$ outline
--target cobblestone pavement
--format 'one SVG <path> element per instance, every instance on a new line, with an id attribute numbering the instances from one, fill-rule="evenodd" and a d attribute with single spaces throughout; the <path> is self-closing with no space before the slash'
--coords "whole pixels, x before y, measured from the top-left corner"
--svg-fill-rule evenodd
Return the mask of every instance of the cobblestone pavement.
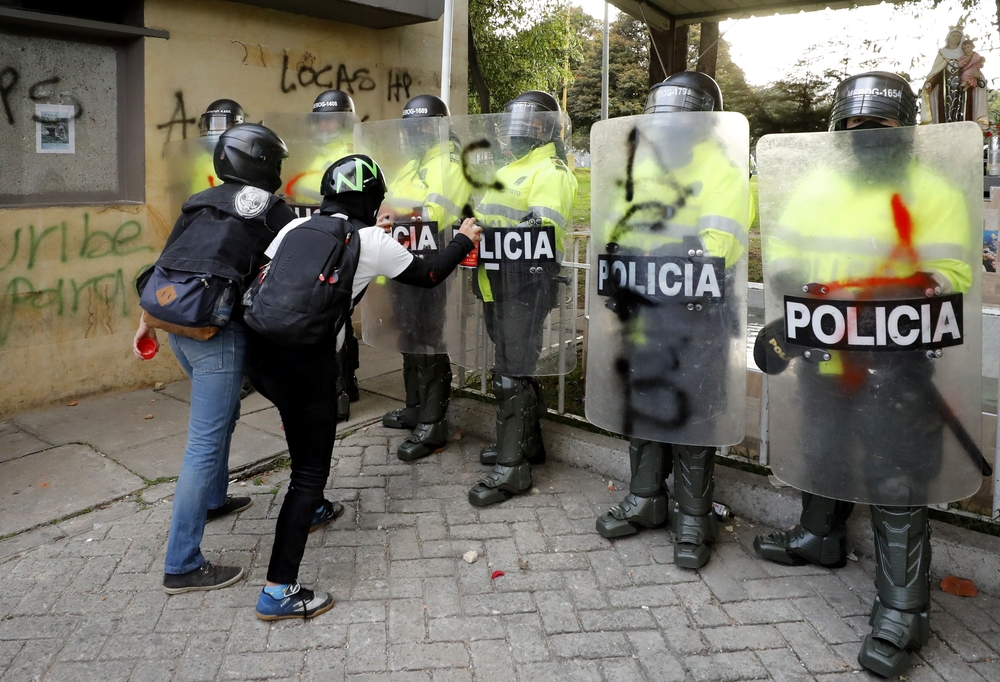
<path id="1" fill-rule="evenodd" d="M 782 567 L 755 560 L 750 544 L 759 529 L 739 520 L 723 527 L 709 566 L 695 573 L 674 567 L 670 533 L 661 529 L 610 544 L 594 532 L 594 517 L 620 497 L 600 476 L 557 463 L 537 468 L 533 493 L 481 511 L 468 505 L 466 491 L 485 470 L 477 463 L 478 442 L 467 436 L 426 460 L 404 465 L 393 455 L 401 434 L 372 426 L 339 442 L 327 496 L 348 506 L 345 516 L 310 537 L 300 578 L 304 584 L 335 593 L 335 609 L 308 622 L 262 623 L 252 613 L 264 577 L 276 515 L 287 480 L 287 470 L 235 485 L 233 491 L 253 494 L 254 505 L 240 515 L 210 522 L 203 547 L 211 561 L 251 566 L 249 580 L 222 591 L 167 596 L 161 588 L 163 554 L 170 513 L 169 499 L 148 506 L 120 501 L 115 512 L 82 516 L 86 531 L 21 552 L 0 563 L 0 681 L 291 680 L 416 682 L 592 680 L 866 680 L 855 659 L 873 595 L 873 561 L 867 556 L 836 572 L 812 567 Z M 986 595 L 962 600 L 934 590 L 930 641 L 907 680 L 1000 680 L 1000 600 Z M 469 549 L 480 553 L 476 564 L 461 560 Z"/>

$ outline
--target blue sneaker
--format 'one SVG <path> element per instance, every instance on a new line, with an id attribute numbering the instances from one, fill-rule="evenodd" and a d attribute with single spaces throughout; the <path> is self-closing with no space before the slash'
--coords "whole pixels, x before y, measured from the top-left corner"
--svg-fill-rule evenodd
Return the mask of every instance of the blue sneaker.
<path id="1" fill-rule="evenodd" d="M 330 610 L 334 605 L 334 600 L 331 594 L 303 589 L 298 582 L 286 586 L 281 598 L 274 598 L 262 589 L 256 608 L 256 614 L 259 619 L 269 621 L 298 618 L 309 619 Z"/>
<path id="2" fill-rule="evenodd" d="M 309 531 L 310 533 L 316 530 L 334 520 L 344 513 L 344 508 L 342 504 L 324 499 L 323 503 L 316 510 L 312 519 Z"/>

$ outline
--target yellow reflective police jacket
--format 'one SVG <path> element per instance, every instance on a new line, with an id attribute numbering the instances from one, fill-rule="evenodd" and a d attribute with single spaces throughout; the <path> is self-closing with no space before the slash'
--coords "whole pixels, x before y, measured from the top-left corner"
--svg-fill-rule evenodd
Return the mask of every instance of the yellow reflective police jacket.
<path id="1" fill-rule="evenodd" d="M 197 156 L 193 165 L 192 170 L 190 189 L 192 195 L 222 184 L 222 180 L 217 177 L 215 173 L 214 162 L 214 155 L 210 152 L 206 152 Z"/>
<path id="2" fill-rule="evenodd" d="M 398 172 L 389 185 L 386 203 L 399 213 L 421 207 L 425 212 L 424 220 L 437 221 L 439 231 L 454 223 L 461 215 L 462 207 L 469 199 L 471 187 L 463 172 L 458 147 L 453 140 L 446 144 L 439 144 L 432 147 L 419 159 L 412 159 Z"/>
<path id="3" fill-rule="evenodd" d="M 946 292 L 968 292 L 972 282 L 972 270 L 968 260 L 975 245 L 971 240 L 964 195 L 945 178 L 914 162 L 907 170 L 905 179 L 893 185 L 868 183 L 828 169 L 813 174 L 797 187 L 782 214 L 778 226 L 769 234 L 765 247 L 769 278 L 775 273 L 790 272 L 802 283 L 843 284 L 872 277 L 904 279 L 920 272 L 931 273 Z M 893 210 L 893 198 L 897 194 L 912 223 L 909 248 L 901 248 L 903 242 Z M 832 360 L 820 364 L 820 374 L 841 374 L 842 366 L 840 355 L 832 352 Z M 859 285 L 854 294 L 864 289 Z"/>
<path id="4" fill-rule="evenodd" d="M 631 202 L 623 202 L 614 215 L 622 216 L 632 206 L 647 204 L 649 208 L 636 210 L 630 217 L 627 225 L 609 226 L 606 236 L 622 246 L 651 251 L 661 246 L 683 242 L 685 237 L 696 237 L 700 239 L 708 256 L 724 258 L 727 268 L 735 264 L 744 252 L 742 244 L 749 229 L 751 208 L 748 204 L 748 179 L 724 154 L 715 141 L 707 140 L 693 147 L 691 163 L 677 170 L 666 170 L 654 159 L 648 158 L 637 165 L 633 172 L 634 194 Z M 667 228 L 653 232 L 648 226 L 657 222 L 665 222 Z M 671 216 L 664 219 L 663 206 L 671 207 Z"/>
<path id="5" fill-rule="evenodd" d="M 336 161 L 354 152 L 353 133 L 348 133 L 343 135 L 339 135 L 319 148 L 313 161 L 304 171 L 294 174 L 287 178 L 284 193 L 294 204 L 317 205 L 322 203 L 323 196 L 319 190 L 322 177 L 327 168 Z"/>
<path id="6" fill-rule="evenodd" d="M 529 214 L 546 226 L 554 226 L 556 257 L 560 263 L 564 252 L 565 233 L 576 198 L 578 183 L 567 165 L 557 154 L 555 143 L 551 142 L 534 149 L 529 153 L 505 166 L 497 172 L 496 180 L 504 186 L 502 190 L 488 189 L 475 211 L 476 218 L 483 227 L 513 227 L 522 222 Z M 490 302 L 494 300 L 491 286 L 484 267 L 481 263 L 477 272 L 479 286 L 484 302 Z"/>

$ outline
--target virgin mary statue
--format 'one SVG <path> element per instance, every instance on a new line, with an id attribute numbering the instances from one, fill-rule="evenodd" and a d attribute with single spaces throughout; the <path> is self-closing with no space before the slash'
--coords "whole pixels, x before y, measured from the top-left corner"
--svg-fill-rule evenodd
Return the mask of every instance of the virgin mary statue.
<path id="1" fill-rule="evenodd" d="M 939 49 L 932 68 L 926 80 L 922 93 L 924 118 L 923 123 L 940 123 L 970 120 L 978 122 L 984 130 L 988 127 L 989 120 L 986 104 L 986 94 L 985 81 L 978 81 L 975 87 L 963 86 L 964 62 L 969 59 L 962 50 L 963 32 L 961 27 L 950 27 L 945 46 Z M 926 120 L 929 113 L 932 120 Z"/>

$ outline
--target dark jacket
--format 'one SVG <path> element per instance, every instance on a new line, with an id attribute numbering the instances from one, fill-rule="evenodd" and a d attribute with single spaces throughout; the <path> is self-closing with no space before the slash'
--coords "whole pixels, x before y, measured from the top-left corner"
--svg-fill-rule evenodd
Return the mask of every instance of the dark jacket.
<path id="1" fill-rule="evenodd" d="M 295 214 L 281 198 L 258 188 L 230 182 L 225 183 L 194 195 L 182 206 L 182 213 L 175 225 L 157 262 L 160 266 L 184 271 L 209 273 L 239 282 L 242 290 L 256 272 L 266 248 L 282 227 L 295 218 Z"/>

